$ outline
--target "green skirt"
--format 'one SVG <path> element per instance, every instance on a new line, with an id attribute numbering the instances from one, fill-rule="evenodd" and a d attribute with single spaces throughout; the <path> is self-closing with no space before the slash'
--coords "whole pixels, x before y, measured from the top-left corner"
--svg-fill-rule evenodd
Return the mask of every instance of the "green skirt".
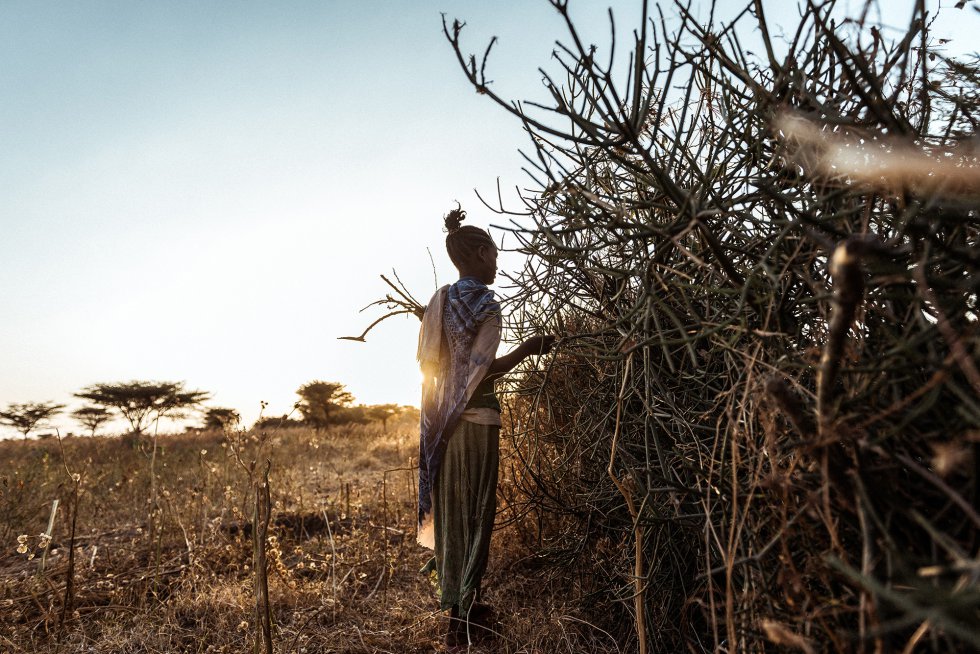
<path id="1" fill-rule="evenodd" d="M 445 610 L 457 604 L 464 613 L 478 597 L 482 577 L 487 567 L 490 542 L 496 511 L 496 489 L 498 477 L 499 449 L 499 427 L 461 421 L 450 439 L 434 485 L 435 564 L 439 582 L 441 607 Z"/>

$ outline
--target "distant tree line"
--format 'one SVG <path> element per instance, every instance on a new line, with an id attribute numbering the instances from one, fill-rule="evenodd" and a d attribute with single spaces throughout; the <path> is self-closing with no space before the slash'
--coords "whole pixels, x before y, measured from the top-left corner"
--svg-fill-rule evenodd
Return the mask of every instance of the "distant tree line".
<path id="1" fill-rule="evenodd" d="M 186 418 L 191 411 L 203 410 L 203 423 L 195 429 L 202 431 L 220 431 L 238 428 L 242 418 L 236 409 L 224 407 L 201 407 L 210 397 L 209 393 L 198 390 L 187 390 L 183 382 L 167 382 L 134 380 L 127 382 L 95 384 L 84 388 L 73 396 L 86 401 L 85 405 L 71 412 L 71 417 L 88 430 L 89 435 L 94 436 L 100 428 L 113 419 L 122 418 L 128 422 L 131 434 L 142 435 L 147 428 L 164 417 L 175 419 Z M 263 417 L 256 422 L 255 429 L 296 426 L 308 427 L 318 431 L 335 424 L 381 422 L 386 432 L 388 419 L 415 409 L 395 404 L 353 405 L 354 397 L 341 383 L 316 380 L 303 385 L 296 391 L 299 398 L 294 407 L 302 417 L 301 421 L 286 415 L 277 418 Z M 8 403 L 6 410 L 0 411 L 0 425 L 12 427 L 22 434 L 23 438 L 48 426 L 53 418 L 61 414 L 67 405 L 51 402 Z"/>
<path id="2" fill-rule="evenodd" d="M 94 436 L 101 426 L 116 417 L 124 418 L 130 425 L 131 433 L 139 435 L 151 424 L 164 417 L 176 419 L 186 417 L 188 411 L 197 407 L 210 398 L 210 394 L 197 390 L 186 390 L 183 382 L 163 382 L 135 380 L 127 382 L 95 384 L 84 388 L 73 396 L 88 402 L 70 414 Z M 51 420 L 65 409 L 65 405 L 52 402 L 33 402 L 24 404 L 11 403 L 0 414 L 0 424 L 16 428 L 26 439 L 30 433 L 48 425 Z"/>
<path id="3" fill-rule="evenodd" d="M 386 432 L 389 419 L 417 410 L 413 407 L 394 404 L 364 405 L 353 405 L 354 397 L 341 383 L 316 380 L 301 386 L 296 392 L 300 399 L 294 405 L 302 417 L 301 421 L 285 415 L 280 417 L 262 417 L 256 423 L 254 428 L 308 427 L 318 431 L 337 424 L 381 422 Z"/>

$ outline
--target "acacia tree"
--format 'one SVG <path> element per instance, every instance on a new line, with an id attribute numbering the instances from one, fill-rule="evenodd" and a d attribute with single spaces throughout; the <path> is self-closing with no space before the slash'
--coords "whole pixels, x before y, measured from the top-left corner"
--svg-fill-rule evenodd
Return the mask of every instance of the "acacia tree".
<path id="1" fill-rule="evenodd" d="M 35 430 L 39 425 L 56 415 L 66 406 L 50 402 L 44 403 L 24 403 L 20 404 L 14 403 L 9 404 L 6 410 L 0 412 L 0 423 L 14 428 L 21 433 L 26 441 L 30 432 Z"/>
<path id="2" fill-rule="evenodd" d="M 371 405 L 366 408 L 367 417 L 372 420 L 381 420 L 384 433 L 387 433 L 387 423 L 390 418 L 394 417 L 400 413 L 401 409 L 400 405 L 396 404 L 382 404 L 378 405 Z"/>
<path id="3" fill-rule="evenodd" d="M 353 395 L 346 390 L 343 384 L 316 380 L 303 385 L 296 391 L 300 398 L 296 405 L 304 417 L 304 421 L 317 430 L 321 429 L 331 424 L 338 409 L 349 406 L 354 400 Z"/>
<path id="4" fill-rule="evenodd" d="M 134 434 L 141 434 L 148 424 L 165 416 L 174 418 L 181 417 L 184 410 L 198 405 L 209 398 L 209 394 L 200 390 L 186 391 L 183 382 L 159 382 L 135 380 L 123 383 L 103 383 L 92 385 L 74 395 L 107 409 L 116 409 L 129 423 Z"/>
<path id="5" fill-rule="evenodd" d="M 98 428 L 103 424 L 109 421 L 112 417 L 111 411 L 101 406 L 85 406 L 74 411 L 71 416 L 90 430 L 90 436 L 94 436 Z"/>
<path id="6" fill-rule="evenodd" d="M 230 428 L 241 421 L 240 415 L 235 409 L 222 407 L 210 407 L 205 410 L 203 429 L 208 430 L 223 431 Z"/>

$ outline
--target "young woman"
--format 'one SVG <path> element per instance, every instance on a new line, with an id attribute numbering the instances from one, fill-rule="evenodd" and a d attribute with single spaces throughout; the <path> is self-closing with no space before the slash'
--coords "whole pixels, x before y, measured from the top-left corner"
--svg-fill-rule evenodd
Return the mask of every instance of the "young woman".
<path id="1" fill-rule="evenodd" d="M 447 252 L 461 275 L 457 283 L 439 288 L 427 306 L 420 331 L 418 356 L 423 375 L 419 469 L 419 543 L 436 551 L 428 569 L 437 571 L 442 610 L 450 610 L 450 625 L 445 642 L 452 647 L 492 637 L 492 611 L 479 601 L 481 580 L 486 568 L 496 508 L 500 406 L 494 392 L 494 380 L 532 354 L 546 354 L 553 346 L 554 336 L 534 336 L 506 356 L 495 358 L 501 331 L 500 307 L 488 286 L 496 277 L 497 248 L 487 231 L 471 226 L 460 226 L 466 214 L 458 208 L 445 217 Z"/>

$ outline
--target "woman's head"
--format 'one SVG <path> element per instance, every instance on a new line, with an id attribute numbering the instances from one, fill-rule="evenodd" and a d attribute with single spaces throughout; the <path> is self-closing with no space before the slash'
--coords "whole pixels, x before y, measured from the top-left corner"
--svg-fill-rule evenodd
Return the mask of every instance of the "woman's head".
<path id="1" fill-rule="evenodd" d="M 446 246 L 450 258 L 459 271 L 461 276 L 472 276 L 487 284 L 493 283 L 496 273 L 497 249 L 488 232 L 475 226 L 462 226 L 461 222 L 465 219 L 466 213 L 459 206 L 444 217 L 445 229 L 447 231 Z"/>

